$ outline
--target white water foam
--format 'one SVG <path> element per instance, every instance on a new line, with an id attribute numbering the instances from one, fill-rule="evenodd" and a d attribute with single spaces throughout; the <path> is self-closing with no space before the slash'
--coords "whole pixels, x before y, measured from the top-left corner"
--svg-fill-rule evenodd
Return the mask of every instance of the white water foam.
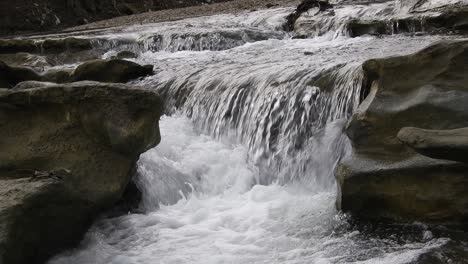
<path id="1" fill-rule="evenodd" d="M 160 145 L 144 154 L 139 162 L 140 182 L 145 194 L 145 214 L 132 214 L 98 221 L 87 235 L 79 248 L 54 258 L 50 264 L 93 263 L 97 264 L 112 263 L 118 264 L 139 263 L 331 263 L 409 263 L 423 253 L 443 244 L 445 240 L 432 240 L 426 243 L 410 243 L 401 245 L 391 241 L 362 241 L 359 232 L 336 232 L 347 223 L 335 209 L 336 189 L 318 190 L 303 182 L 280 185 L 276 183 L 266 186 L 256 184 L 257 169 L 249 162 L 246 147 L 221 143 L 206 135 L 199 134 L 194 130 L 190 120 L 182 116 L 174 116 L 161 119 L 162 141 Z M 172 200 L 165 200 L 160 198 L 162 188 L 167 192 L 179 194 Z M 336 126 L 331 126 L 328 140 L 336 140 Z M 186 186 L 193 191 L 181 192 Z"/>
<path id="2" fill-rule="evenodd" d="M 306 40 L 287 39 L 273 39 L 258 41 L 227 50 L 220 46 L 209 51 L 181 51 L 170 49 L 155 53 L 145 50 L 136 61 L 155 65 L 156 74 L 133 83 L 157 89 L 166 95 L 167 103 L 183 113 L 163 118 L 160 123 L 162 143 L 140 157 L 137 183 L 143 193 L 142 213 L 101 219 L 95 223 L 78 248 L 54 258 L 50 264 L 107 263 L 290 263 L 294 264 L 323 263 L 411 263 L 423 254 L 443 245 L 447 241 L 439 238 L 417 239 L 402 242 L 398 237 L 380 238 L 362 234 L 349 227 L 346 217 L 336 210 L 337 188 L 333 174 L 336 164 L 346 149 L 346 140 L 342 132 L 344 122 L 359 102 L 359 89 L 362 79 L 358 66 L 366 59 L 414 52 L 443 37 L 421 36 L 410 38 L 406 36 L 350 38 L 333 34 Z M 135 39 L 163 30 L 169 35 L 182 29 L 188 33 L 216 27 L 238 31 L 254 28 L 260 32 L 275 31 L 285 10 L 271 10 L 238 15 L 225 15 L 158 24 L 105 33 L 110 37 Z"/>

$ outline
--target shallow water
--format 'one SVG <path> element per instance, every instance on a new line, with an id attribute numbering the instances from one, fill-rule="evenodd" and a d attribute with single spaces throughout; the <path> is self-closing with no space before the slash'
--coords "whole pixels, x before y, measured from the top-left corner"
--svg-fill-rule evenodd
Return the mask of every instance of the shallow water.
<path id="1" fill-rule="evenodd" d="M 349 217 L 336 210 L 336 202 L 339 195 L 333 174 L 336 164 L 348 151 L 348 142 L 342 131 L 346 120 L 361 102 L 362 64 L 366 59 L 412 53 L 436 41 L 454 37 L 397 35 L 381 38 L 366 36 L 353 39 L 334 29 L 318 37 L 303 40 L 293 39 L 280 29 L 283 18 L 291 9 L 284 8 L 234 15 L 222 15 L 98 32 L 83 37 L 113 38 L 113 41 L 95 41 L 96 45 L 107 50 L 103 58 L 130 47 L 140 55 L 136 62 L 154 64 L 156 75 L 132 83 L 158 90 L 165 98 L 167 115 L 160 122 L 162 143 L 140 156 L 136 181 L 143 194 L 140 212 L 117 217 L 104 216 L 95 223 L 78 248 L 55 257 L 50 263 L 279 263 L 414 263 L 429 253 L 436 252 L 451 243 L 450 237 L 422 224 L 414 224 L 410 236 L 398 228 L 378 234 L 353 225 Z M 201 32 L 205 33 L 205 39 L 195 39 Z M 230 36 L 230 40 L 220 40 L 219 36 Z M 154 35 L 163 36 L 162 41 L 155 40 Z M 248 37 L 253 32 L 259 39 Z"/>

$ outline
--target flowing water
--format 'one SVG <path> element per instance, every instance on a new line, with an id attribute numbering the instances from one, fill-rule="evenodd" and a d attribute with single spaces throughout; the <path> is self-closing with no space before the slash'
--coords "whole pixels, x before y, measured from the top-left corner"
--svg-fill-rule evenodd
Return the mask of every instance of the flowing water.
<path id="1" fill-rule="evenodd" d="M 121 50 L 132 50 L 140 54 L 137 62 L 155 65 L 155 75 L 132 83 L 159 90 L 166 100 L 166 115 L 160 121 L 162 143 L 140 156 L 136 181 L 143 194 L 140 212 L 116 217 L 103 217 L 95 223 L 78 248 L 55 257 L 50 264 L 79 263 L 403 263 L 416 263 L 420 257 L 439 250 L 450 243 L 450 239 L 434 233 L 429 227 L 417 222 L 409 228 L 378 235 L 354 228 L 349 218 L 335 209 L 339 194 L 333 172 L 340 158 L 348 152 L 348 142 L 342 131 L 345 122 L 361 101 L 362 72 L 360 66 L 365 59 L 412 53 L 446 36 L 410 35 L 394 35 L 381 38 L 369 36 L 350 38 L 338 27 L 331 27 L 329 31 L 308 39 L 292 39 L 288 33 L 281 31 L 281 25 L 292 8 L 280 8 L 232 15 L 223 15 L 88 33 L 85 37 L 97 38 L 94 45 L 106 51 L 102 57 L 109 57 Z M 441 254 L 438 264 L 452 261 Z"/>

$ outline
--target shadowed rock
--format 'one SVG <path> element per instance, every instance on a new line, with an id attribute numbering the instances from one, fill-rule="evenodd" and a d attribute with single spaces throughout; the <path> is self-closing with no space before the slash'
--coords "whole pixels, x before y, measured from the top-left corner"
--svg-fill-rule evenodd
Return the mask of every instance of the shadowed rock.
<path id="1" fill-rule="evenodd" d="M 464 162 L 468 162 L 468 128 L 464 128 L 449 130 L 428 130 L 411 127 L 406 127 L 401 129 L 397 136 L 401 141 L 419 153 L 432 158 L 450 160 Z"/>
<path id="2" fill-rule="evenodd" d="M 36 53 L 58 53 L 68 51 L 77 51 L 90 50 L 93 48 L 90 40 L 70 37 L 69 38 L 57 39 L 50 39 L 37 41 L 24 39 L 0 39 L 0 54 L 11 53 L 23 52 Z"/>
<path id="3" fill-rule="evenodd" d="M 289 14 L 286 18 L 286 22 L 283 26 L 284 31 L 293 31 L 294 29 L 295 24 L 298 18 L 304 13 L 313 8 L 318 8 L 320 12 L 321 11 L 324 11 L 333 7 L 328 1 L 329 0 L 303 0 L 298 6 L 293 13 Z"/>
<path id="4" fill-rule="evenodd" d="M 140 154 L 156 145 L 160 140 L 158 121 L 163 109 L 161 98 L 155 92 L 120 84 L 103 84 L 91 82 L 84 82 L 62 85 L 33 82 L 29 84 L 25 83 L 11 90 L 0 89 L 0 263 L 43 263 L 51 256 L 77 244 L 96 216 L 113 205 L 122 195 L 132 175 L 134 166 Z"/>
<path id="5" fill-rule="evenodd" d="M 124 60 L 114 59 L 116 60 L 97 60 L 86 62 L 77 67 L 73 74 L 72 81 L 77 81 L 88 80 L 104 82 L 124 83 L 132 79 L 143 77 L 149 75 L 153 73 L 153 65 L 145 65 L 143 66 L 133 62 Z"/>
<path id="6" fill-rule="evenodd" d="M 11 67 L 4 63 L 5 62 L 0 61 L 0 88 L 9 88 L 13 87 L 17 84 L 24 81 L 31 81 L 29 80 L 39 81 L 43 79 L 40 75 L 33 70 L 25 67 Z"/>
<path id="7" fill-rule="evenodd" d="M 153 65 L 145 65 L 143 66 L 133 62 L 124 60 L 115 59 L 113 60 L 95 60 L 83 63 L 73 71 L 69 70 L 63 70 L 51 69 L 42 74 L 39 74 L 33 70 L 27 67 L 16 67 L 8 66 L 0 60 L 0 88 L 11 88 L 20 83 L 26 81 L 38 81 L 60 83 L 65 83 L 83 81 L 96 81 L 110 83 L 124 83 L 137 78 L 147 76 L 153 73 Z"/>

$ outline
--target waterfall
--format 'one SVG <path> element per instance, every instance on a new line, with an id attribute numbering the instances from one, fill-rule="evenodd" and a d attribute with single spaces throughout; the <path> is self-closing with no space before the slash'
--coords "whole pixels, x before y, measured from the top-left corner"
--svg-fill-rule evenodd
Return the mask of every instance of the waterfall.
<path id="1" fill-rule="evenodd" d="M 155 64 L 155 75 L 131 83 L 158 90 L 166 101 L 166 115 L 160 122 L 162 141 L 157 147 L 143 154 L 137 164 L 138 174 L 136 181 L 143 194 L 142 212 L 115 217 L 104 217 L 95 223 L 78 248 L 54 258 L 51 263 L 342 263 L 410 263 L 420 256 L 445 244 L 445 238 L 423 239 L 420 232 L 410 239 L 369 237 L 350 227 L 346 216 L 337 211 L 336 204 L 339 195 L 333 169 L 348 150 L 348 142 L 343 132 L 346 121 L 360 105 L 363 77 L 362 64 L 366 59 L 414 52 L 445 36 L 415 36 L 395 35 L 379 38 L 368 36 L 352 38 L 335 31 L 347 23 L 335 18 L 317 26 L 319 32 L 331 32 L 306 39 L 293 39 L 280 28 L 290 8 L 280 8 L 234 15 L 223 15 L 105 31 L 92 36 L 108 40 L 94 44 L 109 49 L 105 56 L 134 46 L 140 55 L 135 62 Z M 352 4 L 347 10 L 362 12 Z M 373 15 L 384 17 L 387 11 Z M 381 9 L 390 3 L 380 3 Z"/>

